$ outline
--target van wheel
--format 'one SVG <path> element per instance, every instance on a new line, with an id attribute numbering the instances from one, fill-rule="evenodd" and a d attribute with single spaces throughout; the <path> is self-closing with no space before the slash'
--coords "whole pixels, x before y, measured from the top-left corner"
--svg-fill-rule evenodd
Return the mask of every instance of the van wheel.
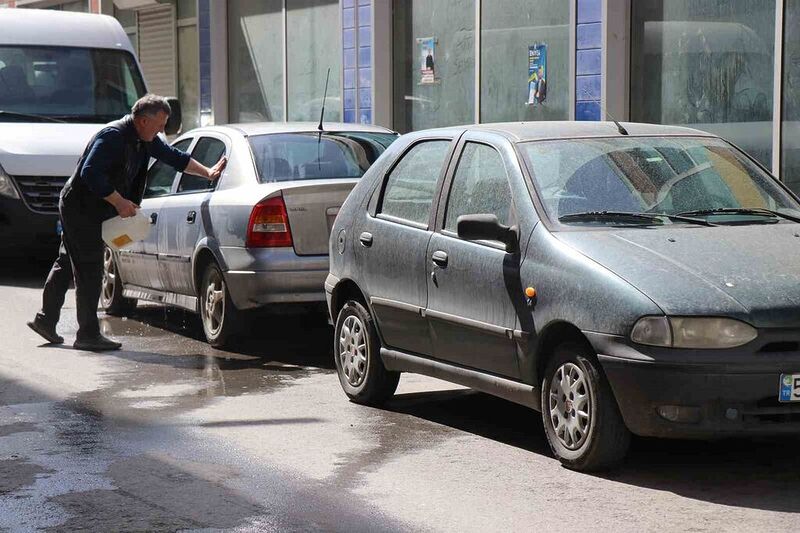
<path id="1" fill-rule="evenodd" d="M 339 312 L 336 323 L 334 339 L 334 354 L 338 376 L 342 387 L 349 398 L 356 403 L 376 406 L 382 404 L 392 396 L 397 389 L 400 373 L 386 370 L 380 355 L 381 346 L 373 320 L 368 310 L 359 302 L 350 299 Z"/>
<path id="2" fill-rule="evenodd" d="M 137 305 L 137 299 L 126 298 L 122 296 L 123 289 L 122 285 L 122 281 L 118 273 L 115 256 L 110 248 L 105 247 L 104 251 L 103 268 L 100 303 L 101 307 L 105 310 L 106 314 L 114 316 L 127 316 L 133 312 Z"/>
<path id="3" fill-rule="evenodd" d="M 542 417 L 546 435 L 552 451 L 565 467 L 581 471 L 592 471 L 610 468 L 618 464 L 626 455 L 630 441 L 630 433 L 625 425 L 610 387 L 593 353 L 580 343 L 565 343 L 557 347 L 543 377 L 541 389 Z"/>
<path id="4" fill-rule="evenodd" d="M 241 314 L 233 303 L 228 290 L 221 270 L 216 263 L 210 262 L 204 272 L 198 298 L 198 304 L 205 336 L 210 345 L 217 348 L 221 348 L 229 344 L 241 326 L 240 320 Z"/>

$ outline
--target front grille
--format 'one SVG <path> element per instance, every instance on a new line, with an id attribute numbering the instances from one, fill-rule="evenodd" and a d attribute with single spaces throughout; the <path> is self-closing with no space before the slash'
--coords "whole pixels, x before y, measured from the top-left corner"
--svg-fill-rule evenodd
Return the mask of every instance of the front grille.
<path id="1" fill-rule="evenodd" d="M 16 183 L 28 208 L 37 213 L 50 214 L 54 214 L 58 213 L 58 207 L 59 195 L 68 178 L 67 177 L 35 176 L 14 176 L 12 178 Z"/>
<path id="2" fill-rule="evenodd" d="M 742 419 L 746 422 L 753 422 L 763 424 L 783 424 L 800 423 L 800 405 L 789 403 L 780 402 L 777 396 L 772 396 L 759 400 L 754 407 L 742 409 Z"/>

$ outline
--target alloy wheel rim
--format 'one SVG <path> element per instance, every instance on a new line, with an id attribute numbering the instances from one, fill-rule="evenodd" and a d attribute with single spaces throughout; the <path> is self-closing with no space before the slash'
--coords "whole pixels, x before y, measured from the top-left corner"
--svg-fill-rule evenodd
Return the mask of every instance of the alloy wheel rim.
<path id="1" fill-rule="evenodd" d="M 549 420 L 554 433 L 564 447 L 570 450 L 577 450 L 584 444 L 589 434 L 592 422 L 591 411 L 590 385 L 585 372 L 576 364 L 568 362 L 558 367 L 551 380 L 549 390 Z"/>
<path id="2" fill-rule="evenodd" d="M 109 307 L 113 300 L 116 278 L 116 272 L 113 257 L 113 252 L 107 247 L 104 252 L 102 286 L 102 302 L 103 307 Z"/>
<path id="3" fill-rule="evenodd" d="M 216 272 L 209 281 L 204 294 L 202 307 L 203 311 L 203 321 L 208 332 L 213 336 L 217 335 L 221 329 L 223 324 L 225 312 L 225 306 L 224 295 L 225 289 L 224 282 L 220 276 Z"/>
<path id="4" fill-rule="evenodd" d="M 346 318 L 342 326 L 339 337 L 339 360 L 341 370 L 350 385 L 354 387 L 360 386 L 365 379 L 367 367 L 367 357 L 366 353 L 367 349 L 365 332 L 363 323 L 357 316 L 351 315 Z"/>

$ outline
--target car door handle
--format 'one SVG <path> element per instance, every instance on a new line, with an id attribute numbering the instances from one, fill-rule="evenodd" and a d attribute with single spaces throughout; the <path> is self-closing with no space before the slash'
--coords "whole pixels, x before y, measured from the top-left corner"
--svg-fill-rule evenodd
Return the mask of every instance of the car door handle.
<path id="1" fill-rule="evenodd" d="M 446 268 L 448 263 L 448 255 L 443 251 L 437 251 L 433 253 L 432 258 L 433 263 L 441 268 Z"/>
<path id="2" fill-rule="evenodd" d="M 366 247 L 371 247 L 373 242 L 373 237 L 371 233 L 367 232 L 364 232 L 360 235 L 359 239 L 362 245 Z"/>
<path id="3" fill-rule="evenodd" d="M 157 213 L 151 213 L 150 216 L 150 224 L 152 225 L 157 223 L 158 215 Z"/>
<path id="4" fill-rule="evenodd" d="M 189 211 L 186 218 L 187 223 L 192 224 L 195 222 L 196 216 L 196 212 L 194 211 Z"/>

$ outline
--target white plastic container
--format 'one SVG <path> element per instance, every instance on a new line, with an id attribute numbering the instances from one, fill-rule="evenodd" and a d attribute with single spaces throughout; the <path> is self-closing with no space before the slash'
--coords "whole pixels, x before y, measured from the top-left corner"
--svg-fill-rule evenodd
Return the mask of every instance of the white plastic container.
<path id="1" fill-rule="evenodd" d="M 146 239 L 149 234 L 151 227 L 150 221 L 148 217 L 139 211 L 134 217 L 122 218 L 118 216 L 103 222 L 102 227 L 102 237 L 105 243 L 111 248 L 116 251 L 125 248 L 138 241 Z"/>

